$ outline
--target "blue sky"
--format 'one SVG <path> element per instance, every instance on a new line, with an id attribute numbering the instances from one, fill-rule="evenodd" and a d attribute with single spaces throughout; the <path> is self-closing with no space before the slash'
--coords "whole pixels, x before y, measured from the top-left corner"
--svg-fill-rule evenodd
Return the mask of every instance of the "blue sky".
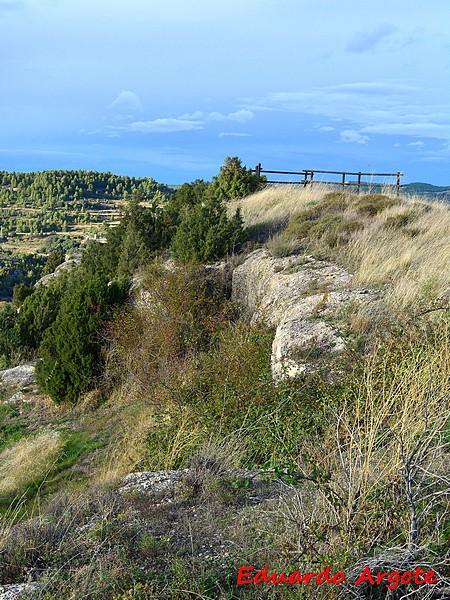
<path id="1" fill-rule="evenodd" d="M 318 169 L 405 173 L 404 182 L 424 181 L 440 185 L 450 184 L 450 5 L 448 0 L 338 0 L 131 0 L 0 0 L 0 170 L 87 169 L 154 178 L 172 184 L 216 175 L 226 156 L 239 156 L 248 167 L 261 162 L 264 168 L 289 170 Z"/>

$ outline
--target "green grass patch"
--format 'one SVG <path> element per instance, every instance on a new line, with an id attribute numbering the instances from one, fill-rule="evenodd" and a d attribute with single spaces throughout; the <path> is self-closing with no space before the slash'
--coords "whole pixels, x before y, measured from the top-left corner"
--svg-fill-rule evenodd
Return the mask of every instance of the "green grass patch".
<path id="1" fill-rule="evenodd" d="M 33 510 L 36 500 L 59 491 L 65 487 L 76 488 L 83 484 L 87 479 L 89 475 L 82 472 L 77 472 L 71 468 L 90 453 L 106 444 L 104 440 L 93 438 L 82 432 L 69 433 L 65 441 L 59 456 L 46 473 L 27 483 L 25 490 L 20 494 L 0 498 L 0 516 L 17 510 L 24 516 Z"/>

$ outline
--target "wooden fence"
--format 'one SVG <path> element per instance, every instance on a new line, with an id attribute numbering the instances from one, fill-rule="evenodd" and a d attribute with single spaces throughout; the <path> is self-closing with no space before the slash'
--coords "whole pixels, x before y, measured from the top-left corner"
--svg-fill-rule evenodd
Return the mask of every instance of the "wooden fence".
<path id="1" fill-rule="evenodd" d="M 401 185 L 401 178 L 404 174 L 400 172 L 394 173 L 373 173 L 318 170 L 304 170 L 299 172 L 289 171 L 265 170 L 262 167 L 260 162 L 252 172 L 256 173 L 259 179 L 264 174 L 271 174 L 300 176 L 298 177 L 302 178 L 294 181 L 278 180 L 265 180 L 269 184 L 279 184 L 302 185 L 305 187 L 317 183 L 325 185 L 332 185 L 341 188 L 343 191 L 346 187 L 353 188 L 359 194 L 362 188 L 371 190 L 378 189 L 383 190 L 387 188 L 387 190 L 395 189 L 396 196 L 400 195 Z M 325 181 L 321 178 L 314 177 L 317 175 L 333 175 L 339 178 L 334 181 Z M 363 181 L 362 177 L 369 177 L 370 181 Z M 382 182 L 375 180 L 378 178 L 385 178 Z M 395 178 L 393 182 L 386 181 L 386 178 L 392 179 Z M 348 177 L 352 177 L 357 179 L 348 179 Z"/>

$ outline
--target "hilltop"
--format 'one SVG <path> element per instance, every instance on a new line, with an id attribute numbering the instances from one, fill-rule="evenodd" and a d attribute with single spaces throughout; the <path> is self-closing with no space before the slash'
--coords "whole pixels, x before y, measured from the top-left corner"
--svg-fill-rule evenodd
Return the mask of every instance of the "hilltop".
<path id="1" fill-rule="evenodd" d="M 185 184 L 157 214 L 132 202 L 106 244 L 91 245 L 72 274 L 60 274 L 22 299 L 19 314 L 7 313 L 8 336 L 0 337 L 2 352 L 12 366 L 21 347 L 22 357 L 39 358 L 35 371 L 40 392 L 29 379 L 34 363 L 22 370 L 25 383 L 4 389 L 0 429 L 0 507 L 3 513 L 0 558 L 3 583 L 34 582 L 47 598 L 157 599 L 230 598 L 330 598 L 373 598 L 371 586 L 354 588 L 353 582 L 368 563 L 374 572 L 411 571 L 419 565 L 437 572 L 437 584 L 419 587 L 398 581 L 394 597 L 445 597 L 450 586 L 449 504 L 449 393 L 450 211 L 447 205 L 418 198 L 341 194 L 324 189 L 272 188 L 258 190 L 248 171 L 231 158 L 212 183 Z M 248 564 L 278 572 L 345 572 L 343 586 L 236 585 L 239 568 Z M 389 596 L 385 579 L 375 591 L 381 599 Z"/>
<path id="2" fill-rule="evenodd" d="M 405 194 L 420 195 L 429 197 L 444 198 L 448 198 L 450 195 L 450 186 L 436 186 L 431 184 L 420 182 L 415 182 L 402 186 L 402 193 Z"/>

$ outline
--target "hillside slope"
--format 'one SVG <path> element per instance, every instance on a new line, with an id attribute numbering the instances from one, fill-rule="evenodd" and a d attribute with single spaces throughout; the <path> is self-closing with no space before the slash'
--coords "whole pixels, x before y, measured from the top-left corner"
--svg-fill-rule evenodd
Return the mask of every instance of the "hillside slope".
<path id="1" fill-rule="evenodd" d="M 446 205 L 375 195 L 354 197 L 320 190 L 266 189 L 229 206 L 232 214 L 239 203 L 249 231 L 248 252 L 215 266 L 184 266 L 156 260 L 135 275 L 132 299 L 109 326 L 104 369 L 97 389 L 86 394 L 76 407 L 55 407 L 30 392 L 4 392 L 1 459 L 12 468 L 0 475 L 3 517 L 0 557 L 1 583 L 35 581 L 47 598 L 188 599 L 194 597 L 226 599 L 293 598 L 446 598 L 450 583 L 449 504 L 450 280 L 450 211 Z M 297 584 L 272 582 L 237 585 L 239 568 L 252 565 L 255 572 L 267 565 L 268 573 L 343 572 L 346 580 L 340 585 Z M 289 346 L 289 359 L 300 365 L 314 365 L 280 381 L 273 379 L 273 357 L 284 345 L 286 326 L 295 315 L 296 326 L 311 325 L 308 342 Z M 419 566 L 436 574 L 434 582 L 420 587 L 406 577 L 355 587 L 354 582 L 368 564 L 372 572 L 412 572 Z M 321 328 L 339 337 L 339 346 L 328 347 L 316 333 Z M 13 456 L 22 455 L 22 478 L 15 477 Z"/>

